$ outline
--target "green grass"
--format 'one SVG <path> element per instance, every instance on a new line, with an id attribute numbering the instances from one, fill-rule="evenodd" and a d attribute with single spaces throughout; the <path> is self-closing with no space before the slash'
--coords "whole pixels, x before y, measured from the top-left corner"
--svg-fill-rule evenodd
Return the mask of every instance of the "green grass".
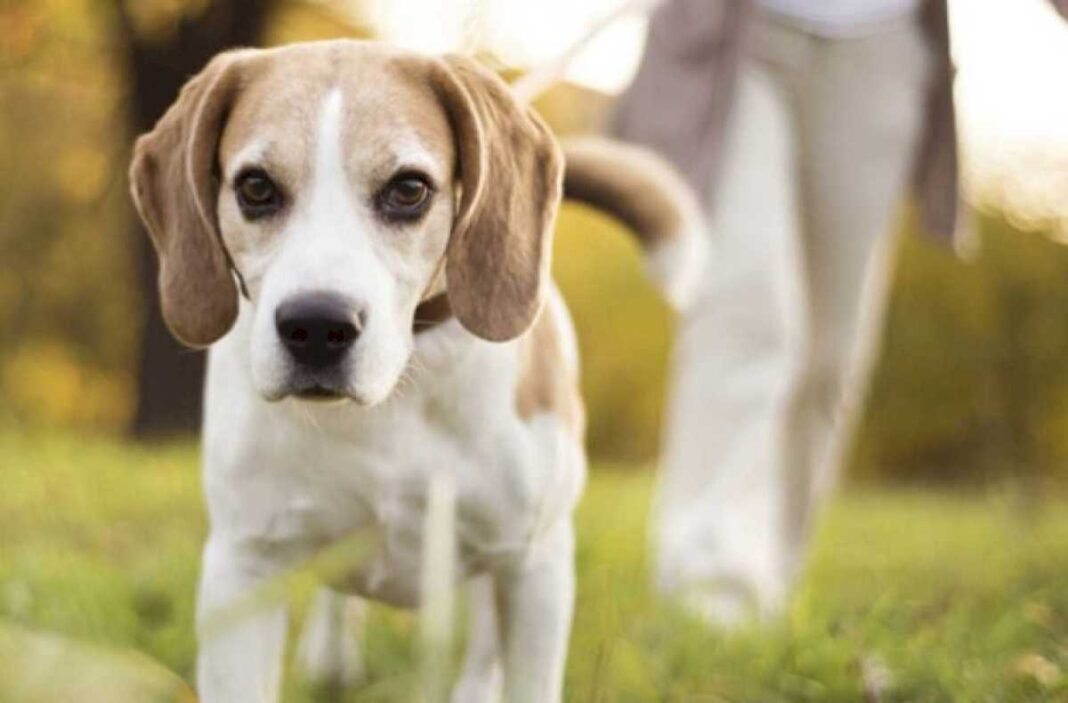
<path id="1" fill-rule="evenodd" d="M 655 599 L 649 589 L 645 526 L 651 478 L 647 472 L 595 471 L 579 513 L 579 595 L 567 682 L 568 700 L 586 703 L 754 701 L 864 701 L 865 671 L 877 667 L 889 671 L 889 683 L 873 701 L 1068 701 L 1068 615 L 1068 504 L 1050 499 L 1040 514 L 1022 522 L 998 499 L 915 492 L 848 492 L 831 506 L 818 537 L 809 572 L 785 619 L 728 635 L 713 634 Z M 198 552 L 205 530 L 195 450 L 187 445 L 132 447 L 111 441 L 53 434 L 5 432 L 0 441 L 0 702 L 71 700 L 67 694 L 33 696 L 10 684 L 14 672 L 57 687 L 71 676 L 77 656 L 133 660 L 122 652 L 139 651 L 189 682 L 194 655 L 191 621 Z M 412 616 L 375 606 L 367 633 L 368 684 L 351 701 L 408 701 L 418 663 L 412 653 L 416 627 Z M 53 667 L 27 665 L 51 651 Z M 126 700 L 174 700 L 144 695 Z M 298 611 L 306 593 L 294 594 Z"/>

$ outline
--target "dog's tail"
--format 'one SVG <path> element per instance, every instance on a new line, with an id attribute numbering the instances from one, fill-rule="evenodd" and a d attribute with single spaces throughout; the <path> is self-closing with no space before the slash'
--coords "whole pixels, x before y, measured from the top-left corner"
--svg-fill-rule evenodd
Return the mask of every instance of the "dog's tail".
<path id="1" fill-rule="evenodd" d="M 617 218 L 634 233 L 646 255 L 646 272 L 672 306 L 679 310 L 685 309 L 694 298 L 701 283 L 707 257 L 707 230 L 701 207 L 693 191 L 678 172 L 662 158 L 647 149 L 602 138 L 584 137 L 563 141 L 566 160 L 563 197 L 589 205 Z"/>

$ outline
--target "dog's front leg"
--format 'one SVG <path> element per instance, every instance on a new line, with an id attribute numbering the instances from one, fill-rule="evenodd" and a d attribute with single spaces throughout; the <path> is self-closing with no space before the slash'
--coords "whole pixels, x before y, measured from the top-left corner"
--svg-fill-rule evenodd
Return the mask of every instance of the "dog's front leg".
<path id="1" fill-rule="evenodd" d="M 510 703 L 560 703 L 574 600 L 574 541 L 573 528 L 569 520 L 560 523 L 527 560 L 496 574 L 497 597 L 503 644 L 506 700 Z"/>
<path id="2" fill-rule="evenodd" d="M 214 536 L 205 546 L 197 611 L 199 650 L 197 666 L 197 683 L 200 703 L 276 703 L 279 699 L 287 617 L 284 604 L 269 602 L 254 602 L 255 589 L 277 573 L 245 550 Z"/>
<path id="3" fill-rule="evenodd" d="M 466 654 L 460 677 L 452 692 L 451 703 L 500 703 L 502 678 L 500 648 L 500 625 L 497 613 L 497 603 L 494 580 L 490 574 L 484 574 L 474 578 L 467 584 L 469 629 Z"/>

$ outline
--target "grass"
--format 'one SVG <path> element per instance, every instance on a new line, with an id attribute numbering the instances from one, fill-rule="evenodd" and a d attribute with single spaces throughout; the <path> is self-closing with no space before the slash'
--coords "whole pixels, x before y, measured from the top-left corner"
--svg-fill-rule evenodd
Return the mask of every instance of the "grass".
<path id="1" fill-rule="evenodd" d="M 648 472 L 595 471 L 579 514 L 579 595 L 567 682 L 568 700 L 583 703 L 758 701 L 1068 701 L 1068 618 L 1068 504 L 1050 499 L 1041 513 L 1023 522 L 999 499 L 898 491 L 851 491 L 834 502 L 824 520 L 806 578 L 787 616 L 778 623 L 749 627 L 731 635 L 713 634 L 654 598 L 649 588 L 644 530 L 651 479 Z M 190 681 L 194 657 L 192 615 L 198 553 L 205 529 L 195 450 L 187 445 L 132 447 L 112 441 L 57 434 L 0 432 L 0 703 L 65 700 L 161 701 L 190 696 L 178 679 Z M 368 684 L 351 696 L 351 701 L 407 701 L 416 682 L 415 621 L 410 615 L 375 606 L 367 632 Z M 103 684 L 78 671 L 115 671 Z M 94 685 L 110 685 L 109 694 L 86 694 Z M 289 700 L 301 700 L 305 694 L 291 687 Z M 307 593 L 292 594 L 298 611 Z"/>

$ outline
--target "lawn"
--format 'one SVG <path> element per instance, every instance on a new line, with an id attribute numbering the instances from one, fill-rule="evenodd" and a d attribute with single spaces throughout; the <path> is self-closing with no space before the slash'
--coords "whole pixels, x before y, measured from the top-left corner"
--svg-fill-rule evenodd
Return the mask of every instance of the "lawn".
<path id="1" fill-rule="evenodd" d="M 649 588 L 644 530 L 651 479 L 649 472 L 600 467 L 593 476 L 579 514 L 579 595 L 567 682 L 567 700 L 586 703 L 756 701 L 1068 701 L 1068 629 L 1068 503 L 1052 500 L 1025 521 L 995 497 L 962 497 L 933 492 L 853 490 L 842 495 L 827 512 L 803 586 L 784 620 L 725 635 L 709 632 L 653 598 Z M 112 441 L 49 433 L 7 431 L 0 440 L 0 702 L 191 700 L 180 680 L 190 681 L 195 651 L 191 625 L 198 552 L 205 528 L 195 450 L 186 444 L 132 447 Z M 409 701 L 415 685 L 414 617 L 375 606 L 367 632 L 368 683 L 345 701 Z M 298 612 L 308 593 L 306 578 L 285 588 Z M 288 700 L 305 700 L 308 694 L 290 685 Z"/>

